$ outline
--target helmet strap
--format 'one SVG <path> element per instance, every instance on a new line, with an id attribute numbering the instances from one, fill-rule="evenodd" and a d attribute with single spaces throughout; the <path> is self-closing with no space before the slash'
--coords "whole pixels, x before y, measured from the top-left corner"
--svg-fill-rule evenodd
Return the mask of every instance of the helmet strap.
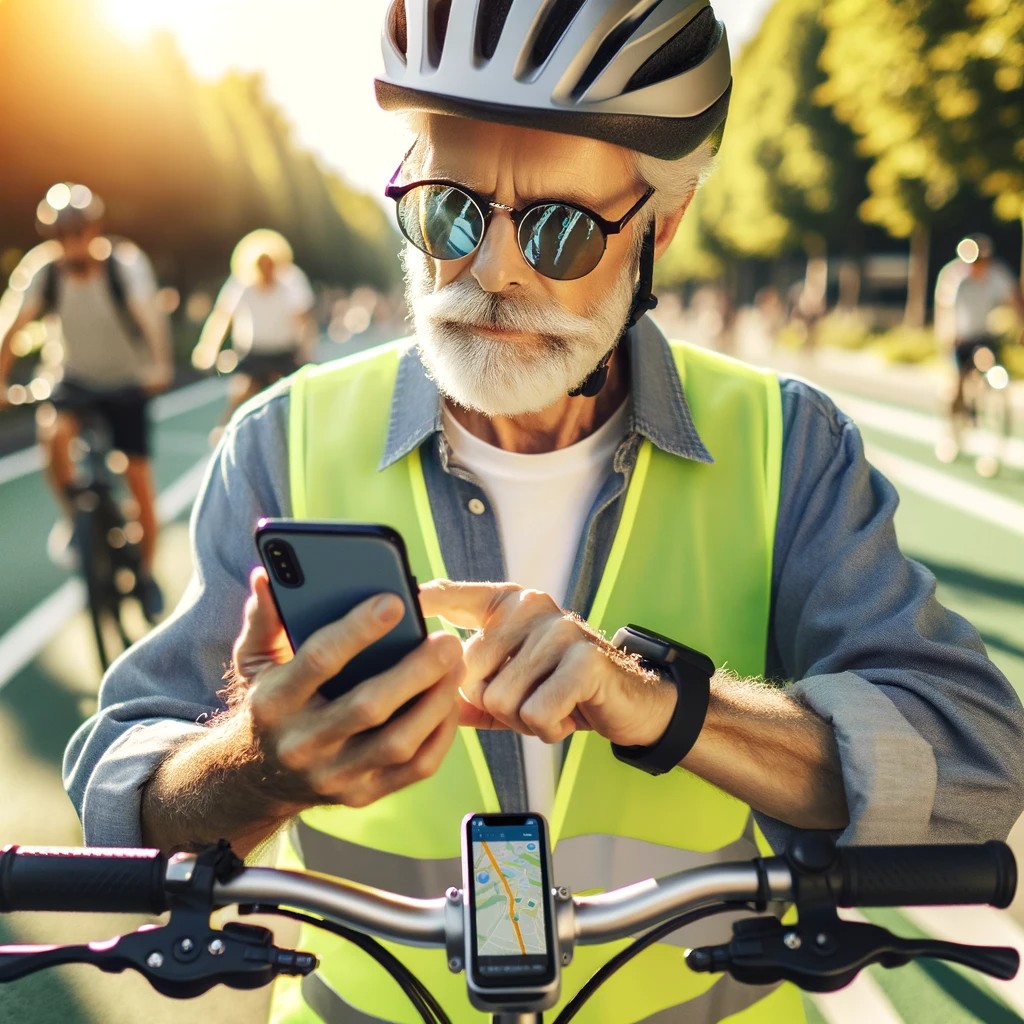
<path id="1" fill-rule="evenodd" d="M 642 244 L 639 263 L 639 280 L 627 320 L 616 342 L 602 357 L 595 369 L 578 385 L 568 392 L 569 397 L 584 397 L 591 398 L 600 393 L 607 379 L 610 359 L 622 337 L 638 322 L 643 315 L 656 307 L 658 301 L 652 292 L 655 245 L 655 221 L 652 219 L 646 230 Z"/>

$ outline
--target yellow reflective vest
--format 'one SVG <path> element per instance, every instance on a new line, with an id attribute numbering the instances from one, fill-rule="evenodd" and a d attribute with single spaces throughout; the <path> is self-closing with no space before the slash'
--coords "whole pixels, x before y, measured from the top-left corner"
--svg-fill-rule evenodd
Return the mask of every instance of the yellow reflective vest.
<path id="1" fill-rule="evenodd" d="M 708 653 L 715 663 L 745 675 L 763 675 L 781 458 L 781 403 L 777 377 L 705 350 L 677 344 L 672 349 L 696 428 L 715 460 L 713 466 L 670 455 L 644 440 L 627 491 L 620 523 L 587 621 L 609 635 L 626 622 L 636 622 Z M 605 738 L 585 731 L 570 738 L 550 823 L 556 882 L 578 892 L 600 890 L 707 862 L 748 858 L 769 850 L 746 805 L 682 768 L 656 778 L 616 761 Z M 404 536 L 414 574 L 422 580 L 447 576 L 417 450 L 380 471 L 399 359 L 408 343 L 400 342 L 354 358 L 306 368 L 294 377 L 290 395 L 289 451 L 292 512 L 297 518 L 334 518 L 390 524 Z M 303 812 L 290 832 L 285 861 L 418 897 L 438 896 L 459 881 L 459 822 L 467 812 L 501 810 L 477 733 L 462 727 L 436 775 L 360 809 L 326 805 Z M 668 1024 L 679 1021 L 727 1020 L 736 1024 L 790 1024 L 804 1020 L 800 995 L 789 986 L 755 990 L 721 976 L 692 973 L 682 960 L 685 946 L 713 939 L 689 930 L 648 948 L 600 988 L 577 1018 L 583 1024 Z M 302 937 L 323 961 L 316 976 L 278 985 L 271 1018 L 281 1024 L 325 1020 L 335 1024 L 414 1023 L 419 1019 L 408 1000 L 375 962 L 341 940 L 320 932 Z M 448 972 L 444 951 L 389 946 L 438 998 L 454 1022 L 483 1022 L 465 996 L 465 978 Z M 561 1007 L 626 941 L 578 948 L 563 976 Z"/>

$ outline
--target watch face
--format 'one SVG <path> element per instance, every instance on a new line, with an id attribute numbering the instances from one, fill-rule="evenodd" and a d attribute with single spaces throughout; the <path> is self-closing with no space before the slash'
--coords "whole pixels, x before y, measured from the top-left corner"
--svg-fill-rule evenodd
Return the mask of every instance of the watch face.
<path id="1" fill-rule="evenodd" d="M 631 624 L 617 632 L 613 640 L 613 644 L 631 653 L 636 653 L 645 659 L 655 664 L 668 664 L 674 661 L 680 662 L 710 676 L 714 675 L 715 667 L 711 659 L 703 653 L 656 632 L 642 627 Z"/>

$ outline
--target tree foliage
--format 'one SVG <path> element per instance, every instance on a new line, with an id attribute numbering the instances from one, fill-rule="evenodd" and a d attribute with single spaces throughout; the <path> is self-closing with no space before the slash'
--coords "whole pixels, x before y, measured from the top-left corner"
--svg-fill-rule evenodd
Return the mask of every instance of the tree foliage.
<path id="1" fill-rule="evenodd" d="M 855 152 L 855 136 L 814 94 L 825 78 L 817 63 L 826 32 L 819 16 L 822 0 L 780 0 L 768 13 L 761 29 L 736 62 L 730 114 L 718 164 L 685 220 L 674 249 L 699 249 L 719 257 L 771 259 L 790 253 L 822 248 L 822 240 L 836 238 L 848 241 L 857 231 L 856 207 L 864 196 L 865 163 Z M 706 265 L 673 250 L 668 266 L 687 277 L 699 276 Z"/>
<path id="2" fill-rule="evenodd" d="M 106 199 L 111 230 L 136 239 L 152 256 L 162 279 L 180 287 L 225 275 L 230 252 L 238 238 L 256 226 L 274 227 L 291 240 L 298 261 L 315 279 L 350 286 L 363 282 L 387 288 L 397 277 L 397 237 L 379 204 L 357 191 L 296 144 L 286 117 L 269 99 L 260 75 L 234 73 L 213 84 L 195 78 L 170 37 L 160 37 L 141 49 L 124 44 L 103 29 L 93 0 L 3 0 L 0 4 L 0 151 L 5 155 L 0 193 L 0 251 L 24 249 L 34 243 L 34 208 L 48 186 L 58 180 L 82 180 Z"/>
<path id="3" fill-rule="evenodd" d="M 821 59 L 829 77 L 818 93 L 857 134 L 861 150 L 873 160 L 868 177 L 870 195 L 862 210 L 865 217 L 886 227 L 894 235 L 907 236 L 949 203 L 965 183 L 992 198 L 996 214 L 1008 220 L 1024 215 L 1024 6 L 1017 0 L 892 0 L 825 0 L 823 16 L 829 31 Z"/>

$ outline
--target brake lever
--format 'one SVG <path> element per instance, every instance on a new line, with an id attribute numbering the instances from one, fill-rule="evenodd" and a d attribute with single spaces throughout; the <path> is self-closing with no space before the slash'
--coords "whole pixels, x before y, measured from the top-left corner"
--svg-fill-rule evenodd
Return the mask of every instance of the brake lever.
<path id="1" fill-rule="evenodd" d="M 844 987 L 866 966 L 876 962 L 887 968 L 898 967 L 920 957 L 931 957 L 952 961 L 1002 979 L 1013 978 L 1019 968 L 1019 954 L 1011 948 L 970 946 L 934 940 L 903 939 L 878 926 L 838 919 L 823 931 L 819 922 L 812 928 L 784 924 L 774 917 L 762 917 L 735 922 L 733 941 L 725 944 L 694 949 L 686 957 L 689 966 L 697 972 L 727 972 L 737 980 L 749 984 L 768 984 L 781 980 L 792 981 L 807 991 L 828 992 Z"/>
<path id="2" fill-rule="evenodd" d="M 274 946 L 272 932 L 260 926 L 229 922 L 220 930 L 207 928 L 204 934 L 182 935 L 179 928 L 150 926 L 105 942 L 63 946 L 0 946 L 0 981 L 12 980 L 46 968 L 69 963 L 87 963 L 111 974 L 133 969 L 143 975 L 160 994 L 174 998 L 189 998 L 202 994 L 218 983 L 237 989 L 251 989 L 267 984 L 280 974 L 305 976 L 319 964 L 315 956 Z"/>
<path id="3" fill-rule="evenodd" d="M 307 975 L 319 965 L 315 955 L 274 946 L 271 930 L 254 924 L 227 921 L 221 930 L 210 925 L 213 883 L 225 881 L 236 875 L 244 866 L 224 840 L 193 857 L 170 859 L 167 880 L 171 916 L 164 925 L 146 925 L 133 932 L 107 941 L 65 946 L 0 946 L 0 981 L 10 980 L 63 963 L 88 963 L 112 974 L 131 969 L 143 975 L 160 994 L 175 998 L 191 998 L 220 983 L 240 990 L 261 987 L 281 974 Z"/>

